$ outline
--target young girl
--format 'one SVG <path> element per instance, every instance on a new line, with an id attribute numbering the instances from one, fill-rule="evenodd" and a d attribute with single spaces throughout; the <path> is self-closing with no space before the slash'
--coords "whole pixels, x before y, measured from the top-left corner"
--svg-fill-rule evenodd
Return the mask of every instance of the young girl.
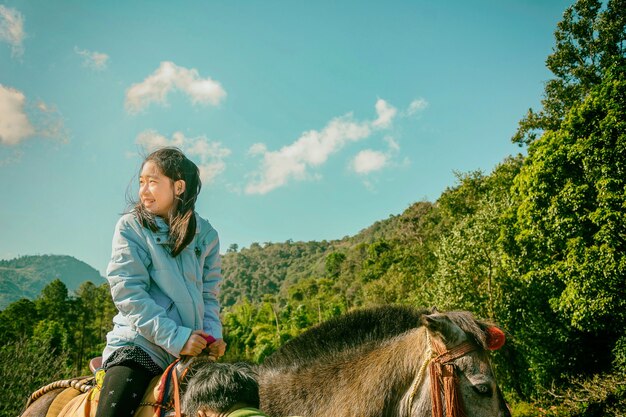
<path id="1" fill-rule="evenodd" d="M 176 148 L 163 148 L 152 153 L 143 162 L 139 178 L 139 200 L 132 211 L 122 216 L 117 223 L 113 239 L 111 260 L 107 269 L 107 278 L 115 305 L 119 312 L 113 319 L 114 328 L 107 336 L 107 344 L 103 353 L 103 366 L 106 371 L 96 416 L 129 416 L 134 413 L 151 379 L 162 372 L 176 358 L 182 355 L 196 356 L 206 349 L 215 357 L 222 356 L 226 346 L 222 339 L 222 328 L 219 318 L 219 303 L 217 298 L 222 277 L 217 231 L 193 210 L 201 186 L 198 167 Z"/>

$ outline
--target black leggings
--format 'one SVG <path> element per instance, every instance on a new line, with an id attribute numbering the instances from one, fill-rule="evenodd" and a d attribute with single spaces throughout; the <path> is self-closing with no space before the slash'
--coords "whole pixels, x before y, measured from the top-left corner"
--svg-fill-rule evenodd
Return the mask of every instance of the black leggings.
<path id="1" fill-rule="evenodd" d="M 97 409 L 96 417 L 131 416 L 135 413 L 154 374 L 141 366 L 132 362 L 128 362 L 121 365 L 112 366 L 107 370 L 105 375 Z"/>

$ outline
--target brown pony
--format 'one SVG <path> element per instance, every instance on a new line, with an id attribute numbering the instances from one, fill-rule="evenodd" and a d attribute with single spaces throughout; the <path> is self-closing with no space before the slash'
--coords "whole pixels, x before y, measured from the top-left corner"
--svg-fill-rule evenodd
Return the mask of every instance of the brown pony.
<path id="1" fill-rule="evenodd" d="M 289 342 L 268 358 L 259 369 L 261 408 L 273 417 L 296 415 L 307 417 L 441 417 L 445 416 L 490 417 L 511 416 L 496 384 L 486 349 L 504 342 L 502 331 L 497 330 L 495 338 L 490 335 L 491 326 L 475 320 L 469 312 L 441 313 L 404 307 L 382 307 L 352 312 L 311 329 Z"/>

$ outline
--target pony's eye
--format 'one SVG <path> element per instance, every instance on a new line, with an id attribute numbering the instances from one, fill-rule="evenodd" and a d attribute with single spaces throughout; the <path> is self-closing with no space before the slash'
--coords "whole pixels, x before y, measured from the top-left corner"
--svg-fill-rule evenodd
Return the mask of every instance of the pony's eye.
<path id="1" fill-rule="evenodd" d="M 473 386 L 473 388 L 477 394 L 483 396 L 487 397 L 491 397 L 492 393 L 492 388 L 490 384 L 478 384 Z"/>

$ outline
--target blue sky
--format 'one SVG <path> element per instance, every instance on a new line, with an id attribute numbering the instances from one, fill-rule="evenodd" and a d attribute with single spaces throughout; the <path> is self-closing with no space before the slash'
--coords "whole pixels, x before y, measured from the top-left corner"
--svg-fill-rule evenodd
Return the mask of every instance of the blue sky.
<path id="1" fill-rule="evenodd" d="M 554 44 L 553 33 L 569 1 L 524 0 L 339 2 L 248 1 L 244 2 L 180 1 L 109 1 L 105 2 L 20 0 L 0 2 L 0 260 L 31 254 L 70 254 L 103 272 L 109 259 L 111 237 L 116 220 L 126 207 L 126 191 L 134 193 L 142 153 L 161 144 L 178 145 L 200 166 L 205 183 L 196 208 L 220 233 L 223 251 L 232 244 L 334 239 L 354 234 L 378 220 L 403 211 L 416 200 L 434 200 L 455 181 L 454 171 L 490 170 L 507 156 L 521 151 L 509 141 L 526 109 L 538 106 L 544 83 L 551 76 L 544 63 Z"/>

